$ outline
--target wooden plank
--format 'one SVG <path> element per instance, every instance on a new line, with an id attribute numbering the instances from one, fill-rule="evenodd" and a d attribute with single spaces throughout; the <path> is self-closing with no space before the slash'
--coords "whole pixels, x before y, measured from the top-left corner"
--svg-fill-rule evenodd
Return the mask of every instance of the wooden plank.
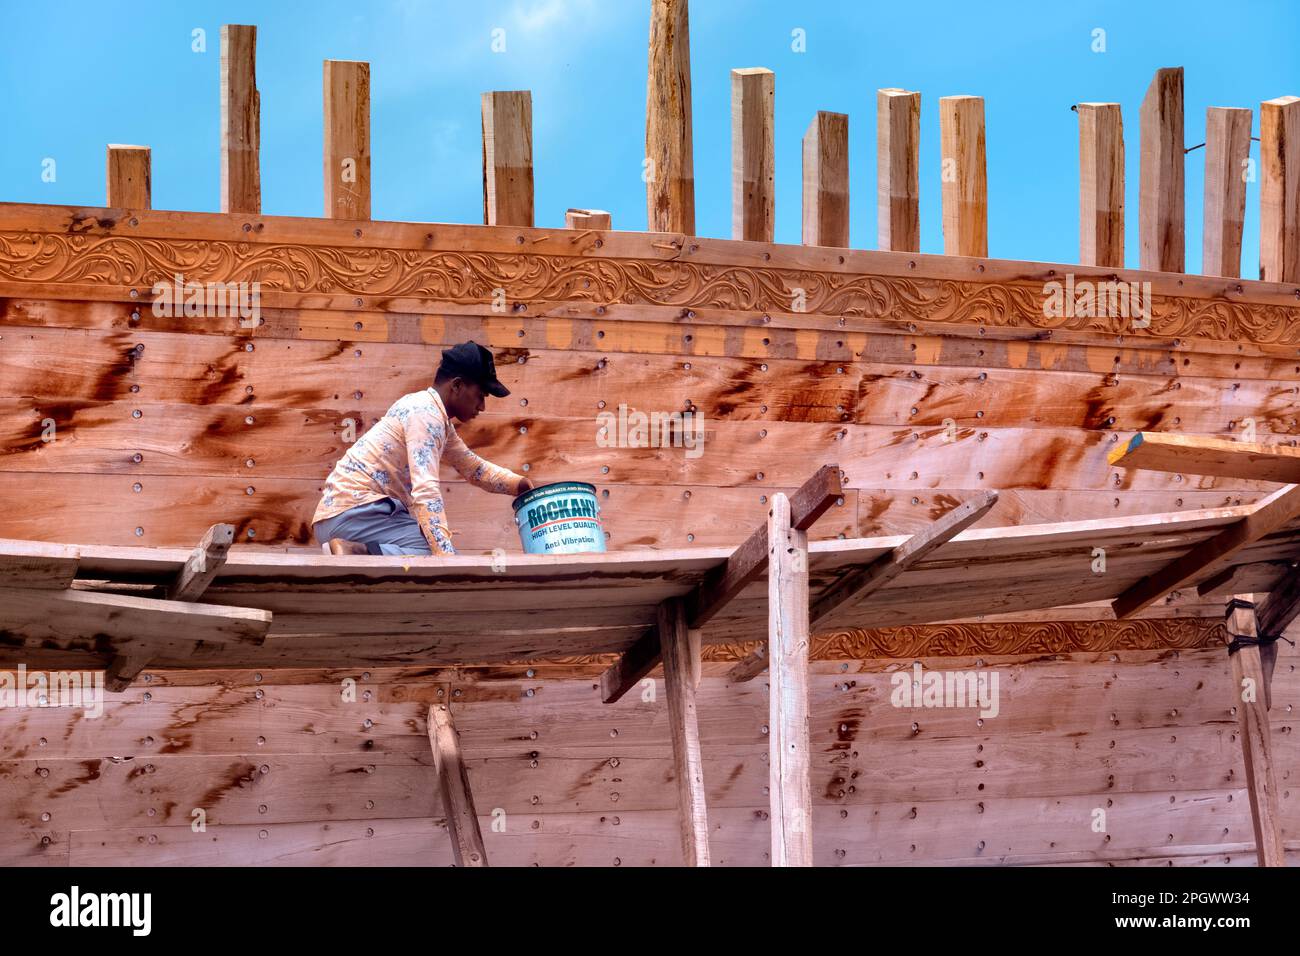
<path id="1" fill-rule="evenodd" d="M 566 211 L 565 224 L 567 229 L 584 230 L 608 230 L 612 228 L 611 214 L 607 211 L 595 209 L 581 209 L 571 208 Z"/>
<path id="2" fill-rule="evenodd" d="M 448 704 L 434 703 L 428 709 L 428 732 L 439 782 L 454 859 L 457 866 L 484 867 L 489 866 L 459 739 Z"/>
<path id="3" fill-rule="evenodd" d="M 696 702 L 696 683 L 693 676 L 698 672 L 698 653 L 693 654 L 687 630 L 684 603 L 679 599 L 672 599 L 659 605 L 657 629 L 664 666 L 664 681 L 668 706 L 683 860 L 687 866 L 710 866 L 709 829 Z"/>
<path id="4" fill-rule="evenodd" d="M 803 138 L 803 178 L 802 182 L 803 222 L 802 242 L 806 245 L 833 247 L 846 247 L 850 246 L 848 115 L 818 110 Z"/>
<path id="5" fill-rule="evenodd" d="M 945 256 L 988 256 L 987 227 L 987 188 L 985 142 L 984 101 L 982 97 L 963 95 L 940 98 L 940 120 L 942 171 L 942 213 Z"/>
<path id="6" fill-rule="evenodd" d="M 1215 571 L 1245 547 L 1284 526 L 1300 513 L 1300 485 L 1290 484 L 1277 491 L 1252 509 L 1250 513 L 1221 531 L 1212 538 L 1197 545 L 1182 556 L 1149 577 L 1135 584 L 1113 601 L 1112 605 L 1117 619 L 1129 617 L 1174 590 L 1192 581 L 1209 571 Z"/>
<path id="7" fill-rule="evenodd" d="M 808 684 L 809 624 L 807 535 L 793 526 L 789 499 L 779 493 L 773 496 L 768 526 L 769 554 L 768 643 L 771 661 L 769 735 L 771 866 L 813 866 L 813 853 Z"/>
<path id="8" fill-rule="evenodd" d="M 649 33 L 645 166 L 643 173 L 647 187 L 647 227 L 649 231 L 693 235 L 695 231 L 695 198 L 693 162 L 688 0 L 652 0 Z"/>
<path id="9" fill-rule="evenodd" d="M 70 587 L 78 569 L 79 551 L 75 546 L 23 540 L 0 539 L 0 587 L 13 587 L 51 589 L 61 590 Z"/>
<path id="10" fill-rule="evenodd" d="M 222 25 L 220 63 L 221 83 L 220 106 L 221 117 L 220 210 L 224 213 L 261 213 L 260 164 L 260 93 L 256 84 L 256 25 Z"/>
<path id="11" fill-rule="evenodd" d="M 1118 467 L 1285 483 L 1300 483 L 1300 448 L 1287 445 L 1239 441 L 1195 435 L 1182 435 L 1163 432 L 1139 432 L 1125 445 L 1118 446 L 1108 456 L 1109 463 Z"/>
<path id="12" fill-rule="evenodd" d="M 228 524 L 216 524 L 208 529 L 186 563 L 168 589 L 167 599 L 175 601 L 197 601 L 214 579 L 225 562 L 229 548 L 233 544 L 235 528 Z"/>
<path id="13" fill-rule="evenodd" d="M 1140 108 L 1140 174 L 1139 219 L 1140 260 L 1142 270 L 1180 273 L 1185 271 L 1184 118 L 1183 69 L 1179 67 L 1157 69 Z"/>
<path id="14" fill-rule="evenodd" d="M 323 160 L 324 217 L 337 219 L 366 220 L 371 219 L 370 76 L 370 63 L 359 61 L 325 60 L 323 64 L 324 138 Z"/>
<path id="15" fill-rule="evenodd" d="M 919 202 L 919 145 L 920 93 L 893 88 L 877 90 L 877 224 L 878 246 L 880 250 L 920 252 Z"/>
<path id="16" fill-rule="evenodd" d="M 1300 97 L 1284 96 L 1261 103 L 1260 169 L 1260 280 L 1294 283 L 1300 281 Z"/>
<path id="17" fill-rule="evenodd" d="M 766 68 L 745 68 L 731 70 L 732 239 L 769 242 L 774 242 L 774 90 L 775 74 Z"/>
<path id="18" fill-rule="evenodd" d="M 1203 237 L 1202 274 L 1238 278 L 1241 274 L 1241 252 L 1253 112 L 1248 109 L 1209 107 L 1206 112 L 1206 144 L 1203 212 L 1204 218 Z"/>
<path id="19" fill-rule="evenodd" d="M 151 148 L 146 146 L 111 144 L 107 146 L 106 206 L 138 210 L 151 208 Z"/>
<path id="20" fill-rule="evenodd" d="M 1121 106 L 1117 103 L 1084 102 L 1077 105 L 1079 121 L 1080 199 L 1080 264 L 1124 268 L 1124 145 Z"/>
<path id="21" fill-rule="evenodd" d="M 149 664 L 153 656 L 152 651 L 146 647 L 131 648 L 114 656 L 105 670 L 105 689 L 114 693 L 120 693 L 126 690 L 136 678 Z"/>
<path id="22" fill-rule="evenodd" d="M 1233 679 L 1233 709 L 1237 712 L 1258 861 L 1261 867 L 1286 866 L 1283 844 L 1277 780 L 1273 762 L 1273 750 L 1266 697 L 1263 692 L 1267 679 L 1263 671 L 1259 646 L 1244 646 L 1230 656 Z M 1236 606 L 1229 602 L 1227 617 L 1228 633 L 1248 638 L 1256 638 L 1256 613 L 1252 608 Z M 1235 597 L 1252 605 L 1258 596 L 1252 593 Z"/>
<path id="23" fill-rule="evenodd" d="M 482 94 L 482 143 L 484 194 L 484 223 L 489 225 L 534 226 L 534 195 L 531 91 L 493 91 Z"/>

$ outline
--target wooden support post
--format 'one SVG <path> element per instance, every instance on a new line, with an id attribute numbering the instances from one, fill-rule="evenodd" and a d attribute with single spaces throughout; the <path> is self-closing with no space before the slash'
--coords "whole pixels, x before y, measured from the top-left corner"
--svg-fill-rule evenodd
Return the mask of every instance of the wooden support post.
<path id="1" fill-rule="evenodd" d="M 732 197 L 732 219 L 733 239 L 767 242 L 774 242 L 774 73 L 763 67 L 731 70 Z"/>
<path id="2" fill-rule="evenodd" d="M 198 601 L 226 560 L 229 548 L 233 545 L 235 528 L 228 524 L 218 524 L 210 527 L 168 589 L 167 600 Z"/>
<path id="3" fill-rule="evenodd" d="M 323 64 L 324 138 L 323 158 L 324 170 L 324 217 L 334 219 L 365 220 L 371 219 L 370 88 L 370 64 L 366 62 L 325 60 Z"/>
<path id="4" fill-rule="evenodd" d="M 877 90 L 877 166 L 878 248 L 882 250 L 918 252 L 920 247 L 919 210 L 919 141 L 920 93 L 891 88 Z"/>
<path id="5" fill-rule="evenodd" d="M 106 205 L 111 208 L 142 210 L 151 209 L 151 148 L 146 146 L 110 144 L 107 148 L 106 177 Z"/>
<path id="6" fill-rule="evenodd" d="M 467 771 L 462 758 L 459 739 L 449 707 L 445 704 L 432 704 L 428 713 L 428 731 L 445 812 L 448 832 L 451 839 L 454 861 L 457 866 L 488 867 L 488 861 L 468 779 Z"/>
<path id="7" fill-rule="evenodd" d="M 1206 145 L 1203 210 L 1203 240 L 1202 273 L 1211 276 L 1240 277 L 1247 166 L 1249 162 L 1252 113 L 1249 109 L 1211 107 L 1206 111 Z"/>
<path id="8" fill-rule="evenodd" d="M 848 119 L 846 114 L 818 111 L 803 138 L 803 173 L 802 185 L 803 225 L 802 240 L 805 245 L 849 248 L 849 186 Z"/>
<path id="9" fill-rule="evenodd" d="M 1286 96 L 1261 103 L 1260 170 L 1260 280 L 1276 282 L 1300 282 L 1300 97 Z"/>
<path id="10" fill-rule="evenodd" d="M 484 223 L 490 225 L 534 226 L 534 196 L 532 142 L 532 116 L 531 95 L 530 91 L 495 91 L 482 94 L 482 135 Z"/>
<path id="11" fill-rule="evenodd" d="M 695 234 L 695 221 L 688 10 L 687 0 L 651 0 L 647 102 L 645 175 L 647 186 L 647 227 L 649 231 Z"/>
<path id="12" fill-rule="evenodd" d="M 1121 106 L 1117 103 L 1089 103 L 1077 104 L 1079 121 L 1080 197 L 1080 265 L 1124 268 L 1124 145 Z"/>
<path id="13" fill-rule="evenodd" d="M 695 674 L 697 669 L 686 625 L 684 602 L 680 599 L 670 599 L 659 605 L 657 626 L 664 666 L 664 680 L 667 695 L 676 782 L 683 861 L 688 866 L 709 866 L 708 824 L 702 760 L 697 719 Z"/>
<path id="14" fill-rule="evenodd" d="M 119 693 L 126 690 L 139 674 L 147 667 L 152 655 L 145 647 L 132 647 L 115 654 L 105 671 L 105 689 L 110 692 Z"/>
<path id="15" fill-rule="evenodd" d="M 1178 67 L 1158 69 L 1140 107 L 1140 178 L 1139 213 L 1140 267 L 1145 270 L 1167 272 L 1185 271 L 1184 120 L 1183 69 Z"/>
<path id="16" fill-rule="evenodd" d="M 260 146 L 260 94 L 256 85 L 256 26 L 227 24 L 221 28 L 220 78 L 221 146 L 220 179 L 220 209 L 226 213 L 261 213 L 259 154 Z"/>
<path id="17" fill-rule="evenodd" d="M 578 230 L 607 230 L 612 229 L 612 217 L 608 211 L 593 209 L 571 209 L 566 210 L 566 228 Z"/>
<path id="18" fill-rule="evenodd" d="M 1233 705 L 1237 713 L 1246 774 L 1246 780 L 1260 867 L 1280 867 L 1285 865 L 1276 775 L 1273 768 L 1269 717 L 1263 689 L 1266 679 L 1261 662 L 1260 646 L 1244 646 L 1230 656 L 1233 680 Z M 1251 604 L 1255 603 L 1256 594 L 1236 595 L 1229 603 L 1226 626 L 1229 633 L 1249 638 L 1256 637 L 1256 613 L 1253 609 L 1234 604 L 1239 600 Z"/>
<path id="19" fill-rule="evenodd" d="M 987 235 L 987 190 L 985 144 L 984 102 L 982 97 L 961 95 L 940 98 L 942 174 L 942 215 L 945 255 L 988 256 Z"/>
<path id="20" fill-rule="evenodd" d="M 789 499 L 781 492 L 771 497 L 768 530 L 770 697 L 769 735 L 771 858 L 772 866 L 812 866 L 813 860 L 808 675 L 810 638 L 807 533 L 792 526 Z"/>

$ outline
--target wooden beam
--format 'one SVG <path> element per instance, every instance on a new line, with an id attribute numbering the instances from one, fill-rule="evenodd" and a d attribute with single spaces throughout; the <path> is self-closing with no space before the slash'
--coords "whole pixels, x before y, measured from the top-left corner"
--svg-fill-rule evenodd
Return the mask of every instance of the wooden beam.
<path id="1" fill-rule="evenodd" d="M 698 671 L 698 645 L 693 654 L 686 624 L 684 604 L 680 599 L 671 599 L 659 605 L 657 627 L 664 667 L 664 679 L 668 705 L 678 803 L 683 861 L 686 866 L 709 866 L 708 822 L 696 704 L 696 687 L 694 676 Z"/>
<path id="2" fill-rule="evenodd" d="M 1111 451 L 1107 460 L 1114 466 L 1167 472 L 1285 483 L 1300 483 L 1300 449 L 1289 446 L 1157 432 L 1138 432 L 1126 444 Z"/>
<path id="3" fill-rule="evenodd" d="M 212 581 L 225 562 L 234 538 L 234 526 L 227 524 L 216 524 L 209 528 L 167 591 L 167 599 L 177 601 L 197 601 Z"/>
<path id="4" fill-rule="evenodd" d="M 109 207 L 138 210 L 151 209 L 151 149 L 147 146 L 111 144 L 107 146 L 106 169 L 106 204 Z"/>
<path id="5" fill-rule="evenodd" d="M 260 148 L 260 94 L 256 85 L 256 26 L 226 24 L 221 30 L 220 77 L 221 146 L 220 175 L 220 210 L 226 213 L 261 213 L 259 154 Z"/>
<path id="6" fill-rule="evenodd" d="M 1185 272 L 1185 238 L 1183 69 L 1178 67 L 1158 69 L 1140 107 L 1140 174 L 1139 219 L 1140 263 L 1143 270 L 1165 272 Z"/>
<path id="7" fill-rule="evenodd" d="M 1237 713 L 1259 866 L 1265 867 L 1285 866 L 1276 775 L 1273 767 L 1269 715 L 1263 689 L 1268 683 L 1261 664 L 1260 646 L 1244 646 L 1230 656 L 1234 691 L 1233 706 Z M 1227 616 L 1228 633 L 1251 638 L 1256 636 L 1256 612 L 1248 607 L 1235 606 L 1229 601 Z M 1239 600 L 1254 604 L 1257 594 L 1236 595 Z"/>
<path id="8" fill-rule="evenodd" d="M 920 247 L 919 210 L 919 126 L 921 93 L 886 87 L 877 91 L 877 170 L 878 246 L 879 250 L 918 252 Z"/>
<path id="9" fill-rule="evenodd" d="M 1260 280 L 1276 282 L 1300 282 L 1300 97 L 1286 96 L 1261 103 L 1260 170 Z"/>
<path id="10" fill-rule="evenodd" d="M 534 200 L 531 93 L 527 91 L 492 91 L 481 96 L 484 224 L 492 225 L 534 226 Z"/>
<path id="11" fill-rule="evenodd" d="M 595 209 L 577 209 L 571 208 L 566 211 L 566 228 L 580 230 L 608 230 L 612 228 L 612 222 L 611 215 L 608 211 Z"/>
<path id="12" fill-rule="evenodd" d="M 652 232 L 695 234 L 695 222 L 688 0 L 651 0 L 647 102 L 645 168 L 643 172 L 647 185 L 647 229 Z"/>
<path id="13" fill-rule="evenodd" d="M 818 111 L 803 138 L 803 227 L 802 240 L 805 245 L 846 248 L 850 245 L 849 216 L 848 118 L 846 114 Z"/>
<path id="14" fill-rule="evenodd" d="M 125 691 L 148 665 L 153 655 L 149 649 L 141 647 L 127 649 L 115 655 L 105 669 L 105 689 L 110 692 L 119 693 Z"/>
<path id="15" fill-rule="evenodd" d="M 1253 114 L 1250 109 L 1211 107 L 1206 110 L 1206 144 L 1203 213 L 1204 217 L 1202 274 L 1229 277 L 1241 277 L 1241 253 L 1245 207 L 1247 167 L 1249 161 L 1251 132 Z"/>
<path id="16" fill-rule="evenodd" d="M 769 719 L 769 787 L 772 866 L 812 866 L 813 860 L 810 741 L 809 730 L 808 664 L 810 638 L 807 545 L 807 533 L 793 526 L 790 502 L 782 492 L 772 496 L 768 523 L 769 557 L 769 616 L 768 643 L 771 659 Z"/>
<path id="17" fill-rule="evenodd" d="M 942 171 L 942 214 L 945 255 L 987 257 L 987 189 L 985 147 L 984 101 L 982 97 L 961 95 L 940 98 L 940 120 Z"/>
<path id="18" fill-rule="evenodd" d="M 1246 546 L 1281 528 L 1300 513 L 1300 485 L 1290 484 L 1275 492 L 1257 505 L 1246 515 L 1210 538 L 1194 546 L 1181 557 L 1133 585 L 1111 603 L 1114 614 L 1119 619 L 1130 617 L 1169 593 L 1193 581 L 1202 574 L 1217 571 L 1221 565 Z"/>
<path id="19" fill-rule="evenodd" d="M 457 866 L 488 867 L 488 861 L 456 729 L 448 705 L 436 703 L 428 708 L 428 731 L 445 812 L 448 832 L 451 839 L 454 861 Z"/>
<path id="20" fill-rule="evenodd" d="M 1079 121 L 1080 197 L 1080 264 L 1116 268 L 1124 268 L 1124 159 L 1125 155 L 1121 104 L 1084 102 L 1077 105 Z"/>
<path id="21" fill-rule="evenodd" d="M 370 63 L 357 61 L 324 60 L 323 64 L 324 136 L 323 158 L 324 215 L 327 219 L 371 220 L 370 84 Z"/>
<path id="22" fill-rule="evenodd" d="M 1261 634 L 1282 634 L 1300 613 L 1300 568 L 1293 567 L 1270 591 L 1267 598 L 1257 612 L 1257 619 Z"/>
<path id="23" fill-rule="evenodd" d="M 732 195 L 732 239 L 766 242 L 774 242 L 774 72 L 764 68 L 746 68 L 731 70 Z"/>

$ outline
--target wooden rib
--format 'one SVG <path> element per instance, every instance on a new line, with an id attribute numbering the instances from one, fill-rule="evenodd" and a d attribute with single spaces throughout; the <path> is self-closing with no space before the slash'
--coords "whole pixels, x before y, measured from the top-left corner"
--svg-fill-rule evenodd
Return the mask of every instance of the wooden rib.
<path id="1" fill-rule="evenodd" d="M 647 222 L 649 231 L 695 234 L 695 221 L 688 7 L 687 0 L 652 0 L 649 36 L 649 57 L 647 91 L 646 143 Z"/>
<path id="2" fill-rule="evenodd" d="M 1124 268 L 1124 146 L 1122 117 L 1120 103 L 1086 103 L 1077 104 L 1079 123 L 1080 199 L 1080 264 Z"/>
<path id="3" fill-rule="evenodd" d="M 223 213 L 259 213 L 261 209 L 259 154 L 260 146 L 260 94 L 256 85 L 256 26 L 227 24 L 221 28 L 220 80 L 221 142 L 220 181 L 220 208 Z"/>
<path id="4" fill-rule="evenodd" d="M 1140 180 L 1139 231 L 1141 268 L 1148 271 L 1185 272 L 1184 233 L 1184 144 L 1183 69 L 1178 67 L 1158 69 L 1140 107 Z"/>
<path id="5" fill-rule="evenodd" d="M 1245 207 L 1247 165 L 1249 161 L 1252 117 L 1250 109 L 1210 107 L 1206 112 L 1206 144 L 1204 185 L 1202 274 L 1238 278 L 1241 274 L 1241 253 Z"/>
<path id="6" fill-rule="evenodd" d="M 1128 444 L 1115 449 L 1108 454 L 1109 463 L 1118 467 L 1283 483 L 1300 483 L 1300 449 L 1289 446 L 1155 432 L 1139 432 L 1132 437 Z"/>
<path id="7" fill-rule="evenodd" d="M 225 562 L 234 538 L 234 526 L 227 524 L 216 524 L 209 528 L 168 589 L 167 599 L 178 601 L 197 601 L 215 577 Z"/>
<path id="8" fill-rule="evenodd" d="M 111 144 L 107 148 L 106 186 L 107 206 L 134 210 L 151 209 L 151 148 L 146 146 Z"/>
<path id="9" fill-rule="evenodd" d="M 693 654 L 686 624 L 684 604 L 680 599 L 671 599 L 659 605 L 657 629 L 664 666 L 664 680 L 668 704 L 683 860 L 686 866 L 710 866 L 706 800 L 696 704 L 696 675 L 699 671 L 698 646 Z"/>
<path id="10" fill-rule="evenodd" d="M 764 671 L 768 665 L 767 655 L 768 651 L 766 644 L 760 644 L 726 673 L 727 681 L 734 683 L 744 683 L 754 678 Z"/>
<path id="11" fill-rule="evenodd" d="M 879 250 L 920 252 L 919 206 L 919 124 L 921 93 L 886 87 L 877 91 L 877 168 L 878 246 Z"/>
<path id="12" fill-rule="evenodd" d="M 1230 656 L 1233 679 L 1233 705 L 1237 712 L 1258 861 L 1261 867 L 1285 866 L 1276 775 L 1273 766 L 1270 726 L 1266 697 L 1261 691 L 1267 686 L 1259 646 L 1246 646 Z M 1227 629 L 1229 633 L 1249 637 L 1256 637 L 1256 613 L 1252 609 L 1237 607 L 1228 614 Z M 1257 595 L 1244 594 L 1236 597 L 1253 604 Z M 1253 686 L 1254 694 L 1247 692 Z"/>
<path id="13" fill-rule="evenodd" d="M 769 787 L 772 866 L 813 866 L 810 741 L 809 735 L 808 662 L 810 637 L 807 545 L 807 534 L 793 526 L 790 502 L 783 493 L 772 495 L 767 537 L 770 543 L 768 567 L 768 645 L 771 653 L 769 741 Z"/>
<path id="14" fill-rule="evenodd" d="M 745 68 L 731 70 L 732 199 L 732 238 L 740 240 L 774 242 L 774 72 L 764 68 Z"/>
<path id="15" fill-rule="evenodd" d="M 428 708 L 428 732 L 456 866 L 485 867 L 489 866 L 466 769 L 462 756 L 459 739 L 448 705 L 435 703 Z"/>
<path id="16" fill-rule="evenodd" d="M 1280 489 L 1261 502 L 1246 515 L 1211 538 L 1193 547 L 1181 557 L 1131 587 L 1111 603 L 1117 619 L 1129 617 L 1206 572 L 1213 571 L 1243 548 L 1282 527 L 1300 513 L 1300 485 L 1292 484 Z"/>
<path id="17" fill-rule="evenodd" d="M 60 591 L 71 586 L 79 565 L 79 550 L 74 546 L 22 540 L 0 539 L 0 587 L 42 588 Z"/>
<path id="18" fill-rule="evenodd" d="M 114 655 L 105 671 L 105 689 L 110 692 L 119 693 L 125 691 L 148 665 L 152 657 L 152 652 L 146 648 L 133 648 Z"/>
<path id="19" fill-rule="evenodd" d="M 527 91 L 492 91 L 481 96 L 484 223 L 490 225 L 507 225 L 531 227 L 534 222 L 534 196 L 531 93 Z"/>
<path id="20" fill-rule="evenodd" d="M 324 136 L 323 162 L 324 214 L 326 218 L 370 220 L 371 216 L 370 87 L 370 63 L 357 61 L 325 60 L 323 64 Z"/>
<path id="21" fill-rule="evenodd" d="M 940 98 L 940 121 L 942 168 L 942 216 L 945 255 L 987 256 L 987 190 L 985 146 L 984 102 L 982 97 L 962 95 Z"/>
<path id="22" fill-rule="evenodd" d="M 1285 96 L 1261 103 L 1260 170 L 1260 280 L 1278 282 L 1300 282 L 1300 97 Z"/>
<path id="23" fill-rule="evenodd" d="M 595 209 L 577 209 L 571 208 L 566 211 L 566 228 L 580 230 L 608 230 L 612 228 L 612 220 L 611 215 L 608 211 Z"/>
<path id="24" fill-rule="evenodd" d="M 829 247 L 849 247 L 849 195 L 848 118 L 846 114 L 818 111 L 803 138 L 803 177 L 802 181 L 803 225 L 802 241 L 806 245 Z"/>

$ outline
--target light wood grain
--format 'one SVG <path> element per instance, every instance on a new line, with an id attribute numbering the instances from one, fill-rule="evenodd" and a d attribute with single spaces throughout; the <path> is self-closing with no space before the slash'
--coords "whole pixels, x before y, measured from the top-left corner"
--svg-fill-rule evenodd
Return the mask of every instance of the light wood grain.
<path id="1" fill-rule="evenodd" d="M 650 18 L 646 120 L 645 176 L 647 193 L 647 221 L 649 231 L 693 235 L 695 231 L 695 197 L 693 163 L 689 21 L 687 0 L 652 0 Z"/>
<path id="2" fill-rule="evenodd" d="M 324 134 L 323 165 L 324 197 L 324 214 L 327 218 L 369 220 L 371 216 L 370 83 L 370 63 L 357 61 L 325 60 L 323 64 Z"/>
<path id="3" fill-rule="evenodd" d="M 261 208 L 260 163 L 260 94 L 256 82 L 256 25 L 222 25 L 220 62 L 221 82 L 220 105 L 221 119 L 220 208 L 223 213 L 259 213 Z"/>
<path id="4" fill-rule="evenodd" d="M 1260 103 L 1260 262 L 1259 279 L 1268 281 L 1293 283 L 1300 280 L 1300 97 L 1285 96 Z"/>
<path id="5" fill-rule="evenodd" d="M 920 252 L 919 202 L 919 147 L 920 93 L 891 88 L 877 90 L 877 240 L 879 249 L 903 252 Z"/>
<path id="6" fill-rule="evenodd" d="M 769 242 L 774 240 L 775 216 L 774 73 L 763 67 L 731 70 L 731 111 L 732 239 Z"/>
<path id="7" fill-rule="evenodd" d="M 107 147 L 106 202 L 107 206 L 128 209 L 151 209 L 151 147 L 111 144 Z"/>
<path id="8" fill-rule="evenodd" d="M 482 135 L 484 224 L 491 225 L 533 226 L 534 219 L 533 147 L 531 91 L 495 91 L 482 94 Z"/>
<path id="9" fill-rule="evenodd" d="M 977 96 L 949 96 L 940 99 L 941 187 L 943 218 L 944 252 L 951 256 L 988 256 L 988 205 L 985 145 L 984 100 Z"/>
<path id="10" fill-rule="evenodd" d="M 1206 143 L 1203 212 L 1202 273 L 1237 278 L 1241 273 L 1241 252 L 1252 121 L 1252 110 L 1211 107 L 1206 110 Z"/>
<path id="11" fill-rule="evenodd" d="M 802 189 L 803 211 L 802 241 L 807 245 L 846 247 L 850 245 L 849 212 L 849 165 L 848 116 L 844 114 L 818 111 L 805 133 L 802 145 L 803 157 Z"/>
<path id="12" fill-rule="evenodd" d="M 1077 104 L 1079 123 L 1080 197 L 1080 264 L 1121 268 L 1124 264 L 1124 146 L 1122 117 L 1120 103 L 1084 103 Z"/>
<path id="13" fill-rule="evenodd" d="M 1139 243 L 1141 268 L 1148 271 L 1185 272 L 1184 117 L 1183 88 L 1183 68 L 1177 67 L 1157 70 L 1140 107 L 1140 139 Z"/>

